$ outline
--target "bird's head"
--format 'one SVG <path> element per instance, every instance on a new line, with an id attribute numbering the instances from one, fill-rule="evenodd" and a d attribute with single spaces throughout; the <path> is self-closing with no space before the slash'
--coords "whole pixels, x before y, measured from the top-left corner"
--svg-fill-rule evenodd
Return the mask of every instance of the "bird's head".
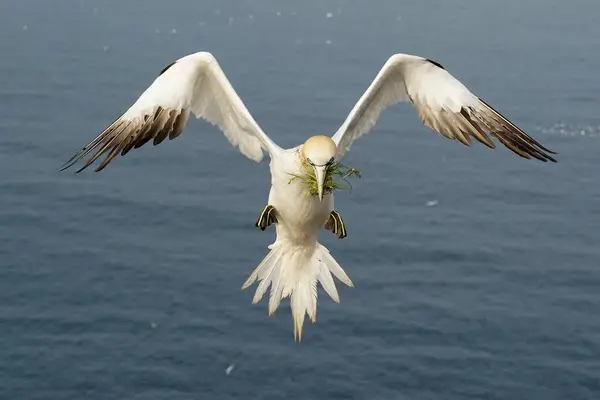
<path id="1" fill-rule="evenodd" d="M 317 182 L 319 199 L 322 200 L 323 196 L 323 188 L 328 168 L 334 163 L 337 150 L 337 146 L 331 138 L 327 136 L 311 136 L 304 144 L 302 148 L 302 155 L 304 159 L 314 170 Z"/>

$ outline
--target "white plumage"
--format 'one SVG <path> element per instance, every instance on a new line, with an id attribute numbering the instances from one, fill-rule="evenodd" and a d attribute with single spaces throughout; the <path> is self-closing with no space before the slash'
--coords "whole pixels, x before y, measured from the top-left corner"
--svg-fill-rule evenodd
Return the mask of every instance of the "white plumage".
<path id="1" fill-rule="evenodd" d="M 181 133 L 186 125 L 190 111 L 197 117 L 219 127 L 231 144 L 239 148 L 245 156 L 257 162 L 262 160 L 264 152 L 280 149 L 259 127 L 231 85 L 214 57 L 209 53 L 202 52 L 186 56 L 168 65 L 155 80 L 152 84 L 120 118 L 108 127 L 73 158 L 68 163 L 75 162 L 95 150 L 99 150 L 81 170 L 86 168 L 105 152 L 109 152 L 108 156 L 96 171 L 103 169 L 120 151 L 123 155 L 133 148 L 140 147 L 152 138 L 156 146 L 167 137 L 172 140 Z"/>
<path id="2" fill-rule="evenodd" d="M 413 55 L 394 54 L 386 63 L 335 134 L 332 138 L 338 147 L 338 158 L 348 151 L 354 141 L 370 130 L 375 124 L 381 112 L 392 105 L 399 102 L 410 101 L 416 110 L 419 117 L 424 124 L 447 137 L 459 140 L 466 145 L 470 145 L 470 136 L 491 148 L 496 147 L 486 134 L 487 132 L 496 137 L 510 149 L 526 159 L 532 157 L 545 161 L 555 161 L 548 153 L 554 153 L 543 147 L 466 88 L 463 84 L 446 71 L 439 63 Z"/>
<path id="3" fill-rule="evenodd" d="M 268 202 L 256 225 L 263 229 L 274 223 L 277 236 L 268 254 L 244 284 L 243 289 L 259 281 L 252 303 L 259 302 L 270 286 L 269 314 L 274 313 L 283 298 L 290 297 L 294 326 L 294 336 L 300 340 L 305 314 L 316 322 L 317 282 L 334 301 L 339 302 L 339 296 L 332 275 L 351 287 L 351 280 L 325 247 L 318 242 L 318 235 L 324 226 L 341 237 L 345 237 L 326 225 L 335 215 L 333 193 L 323 193 L 323 181 L 332 163 L 340 159 L 358 138 L 369 131 L 376 123 L 381 112 L 398 102 L 411 102 L 422 122 L 437 132 L 468 145 L 472 137 L 489 147 L 495 147 L 491 135 L 521 157 L 553 162 L 553 152 L 545 148 L 471 92 L 438 63 L 418 56 L 397 53 L 388 60 L 332 138 L 321 136 L 311 137 L 303 144 L 290 149 L 282 149 L 263 132 L 244 105 L 213 56 L 205 51 L 183 57 L 167 66 L 150 86 L 127 111 L 68 161 L 62 169 L 67 169 L 90 154 L 89 159 L 78 172 L 93 164 L 101 155 L 107 154 L 96 170 L 102 170 L 119 154 L 123 155 L 151 140 L 157 145 L 167 138 L 172 139 L 183 133 L 190 112 L 218 127 L 232 144 L 250 159 L 260 163 L 265 152 L 270 156 L 271 187 Z M 302 174 L 307 164 L 313 169 L 319 185 L 319 195 L 307 195 L 301 181 L 290 181 L 290 174 Z"/>

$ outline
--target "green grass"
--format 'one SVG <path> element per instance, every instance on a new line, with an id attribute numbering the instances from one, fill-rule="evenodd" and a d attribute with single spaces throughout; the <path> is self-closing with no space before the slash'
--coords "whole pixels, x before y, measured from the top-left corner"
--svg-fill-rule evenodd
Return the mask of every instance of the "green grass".
<path id="1" fill-rule="evenodd" d="M 329 194 L 341 189 L 351 189 L 352 187 L 348 179 L 350 177 L 354 177 L 361 178 L 360 171 L 354 168 L 350 168 L 338 162 L 337 162 L 328 167 L 325 178 L 323 188 L 323 194 Z M 306 161 L 302 166 L 304 171 L 300 174 L 289 174 L 293 176 L 288 183 L 290 183 L 297 179 L 301 180 L 305 187 L 307 194 L 312 195 L 318 195 L 318 186 L 314 169 Z"/>

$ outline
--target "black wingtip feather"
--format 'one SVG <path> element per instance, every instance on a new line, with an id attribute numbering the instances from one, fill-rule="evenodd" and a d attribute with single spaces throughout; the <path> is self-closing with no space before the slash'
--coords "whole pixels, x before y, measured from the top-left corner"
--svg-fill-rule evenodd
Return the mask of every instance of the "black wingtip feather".
<path id="1" fill-rule="evenodd" d="M 518 152 L 506 144 L 506 142 L 510 142 L 520 150 L 528 154 L 532 157 L 544 162 L 549 161 L 556 163 L 558 161 L 549 154 L 557 155 L 557 153 L 547 148 L 527 134 L 489 104 L 482 99 L 478 97 L 478 100 L 494 114 L 499 118 L 499 122 L 511 133 L 519 140 L 516 143 L 513 139 L 501 142 L 504 144 L 516 153 L 519 154 Z M 501 138 L 498 132 L 491 132 L 500 140 Z"/>
<path id="2" fill-rule="evenodd" d="M 104 154 L 108 155 L 95 170 L 97 172 L 101 171 L 119 154 L 123 156 L 133 149 L 137 149 L 154 138 L 154 145 L 158 145 L 168 137 L 172 139 L 181 134 L 187 121 L 188 110 L 169 110 L 159 106 L 150 113 L 131 120 L 118 119 L 70 159 L 61 167 L 61 171 L 71 167 L 92 153 L 91 157 L 86 161 L 85 165 L 75 172 L 80 173 L 99 159 Z"/>
<path id="3" fill-rule="evenodd" d="M 506 123 L 520 134 L 522 135 L 536 147 L 540 148 L 544 152 L 556 155 L 558 153 L 547 148 L 538 142 L 515 125 L 503 115 L 495 109 L 492 106 L 482 99 L 478 97 L 478 100 L 501 118 Z M 551 156 L 545 155 L 550 160 L 556 162 Z"/>

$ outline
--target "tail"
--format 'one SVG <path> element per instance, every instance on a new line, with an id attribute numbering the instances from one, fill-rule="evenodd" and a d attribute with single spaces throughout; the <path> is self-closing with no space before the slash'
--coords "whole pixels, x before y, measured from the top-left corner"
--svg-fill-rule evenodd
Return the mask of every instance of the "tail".
<path id="1" fill-rule="evenodd" d="M 305 314 L 308 314 L 312 322 L 316 323 L 317 293 L 317 283 L 320 282 L 325 291 L 335 302 L 339 303 L 339 296 L 331 274 L 352 288 L 353 284 L 342 268 L 329 253 L 328 249 L 317 242 L 311 247 L 290 245 L 285 242 L 276 242 L 269 246 L 271 250 L 243 285 L 241 289 L 246 289 L 258 279 L 259 283 L 252 302 L 254 304 L 258 303 L 271 285 L 269 304 L 269 315 L 273 314 L 279 306 L 281 300 L 289 296 L 290 300 L 294 327 L 294 336 L 295 340 L 301 341 Z"/>

